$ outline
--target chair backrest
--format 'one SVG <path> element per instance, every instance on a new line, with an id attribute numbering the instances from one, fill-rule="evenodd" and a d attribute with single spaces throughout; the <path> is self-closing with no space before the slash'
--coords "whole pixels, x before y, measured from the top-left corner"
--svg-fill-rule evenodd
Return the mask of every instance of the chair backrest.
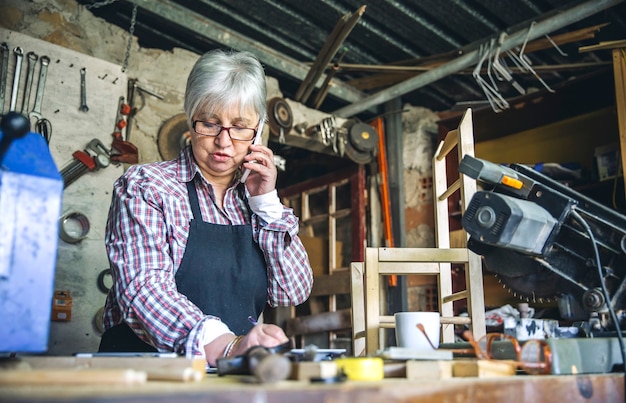
<path id="1" fill-rule="evenodd" d="M 442 341 L 447 342 L 455 342 L 454 325 L 469 325 L 475 337 L 479 339 L 485 332 L 483 283 L 482 285 L 482 263 L 480 257 L 464 247 L 450 248 L 449 216 L 451 213 L 448 199 L 458 191 L 463 211 L 476 189 L 475 183 L 461 176 L 449 186 L 446 167 L 446 157 L 454 148 L 458 149 L 458 161 L 466 154 L 473 155 L 473 139 L 471 110 L 467 109 L 457 130 L 450 131 L 435 153 L 433 160 L 433 179 L 437 248 L 366 248 L 364 262 L 354 262 L 351 267 L 353 346 L 355 355 L 369 355 L 384 347 L 381 342 L 383 329 L 395 327 L 394 317 L 386 311 L 386 293 L 387 283 L 384 278 L 391 275 L 435 275 L 438 279 L 438 301 L 442 327 Z M 452 265 L 464 267 L 466 286 L 464 290 L 454 293 L 452 285 Z M 455 316 L 453 302 L 463 299 L 468 299 L 468 316 Z M 364 306 L 359 305 L 359 301 L 365 301 Z M 362 293 L 364 298 L 358 298 Z M 361 340 L 365 334 L 365 341 Z"/>
<path id="2" fill-rule="evenodd" d="M 436 244 L 437 248 L 449 248 L 451 244 L 450 217 L 456 215 L 460 218 L 465 211 L 477 189 L 475 180 L 459 173 L 458 168 L 459 163 L 465 155 L 474 156 L 474 143 L 472 111 L 469 107 L 463 115 L 457 129 L 449 131 L 435 152 L 433 159 L 433 182 Z M 471 319 L 470 328 L 476 339 L 485 334 L 483 277 L 481 257 L 467 249 L 468 259 L 463 264 L 465 279 L 465 290 L 453 294 L 452 282 L 440 281 L 440 311 L 443 316 L 453 316 L 454 310 L 453 302 L 466 298 L 468 314 Z M 455 235 L 455 241 L 461 239 L 461 245 L 453 245 L 466 248 L 468 234 L 462 229 L 458 229 Z M 451 265 L 447 263 L 442 263 L 440 278 L 444 280 L 451 277 Z M 453 328 L 443 329 L 443 340 L 454 340 Z M 458 236 L 459 231 L 463 236 Z"/>

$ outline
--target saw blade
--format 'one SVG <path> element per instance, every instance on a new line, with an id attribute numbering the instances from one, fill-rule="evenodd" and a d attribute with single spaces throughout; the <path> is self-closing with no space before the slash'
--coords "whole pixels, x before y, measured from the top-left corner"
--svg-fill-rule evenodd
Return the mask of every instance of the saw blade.
<path id="1" fill-rule="evenodd" d="M 509 277 L 505 275 L 494 273 L 494 275 L 503 288 L 513 296 L 525 301 L 542 303 L 549 302 L 557 297 L 556 293 L 552 284 L 557 278 L 553 273 L 548 272 L 535 275 L 515 277 Z M 543 274 L 549 274 L 546 276 Z"/>
<path id="2" fill-rule="evenodd" d="M 503 287 L 513 295 L 520 298 L 535 302 L 544 302 L 555 298 L 562 294 L 563 290 L 562 278 L 555 273 L 544 268 L 530 257 L 508 250 L 493 248 L 488 254 L 484 255 L 485 267 L 488 271 L 494 273 Z"/>

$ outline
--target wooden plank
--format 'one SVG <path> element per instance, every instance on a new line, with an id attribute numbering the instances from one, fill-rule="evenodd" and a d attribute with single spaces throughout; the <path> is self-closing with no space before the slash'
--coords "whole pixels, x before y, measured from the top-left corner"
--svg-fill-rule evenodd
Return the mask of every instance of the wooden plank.
<path id="1" fill-rule="evenodd" d="M 379 270 L 379 248 L 366 248 L 365 253 L 365 281 L 366 325 L 366 354 L 374 354 L 379 349 L 379 338 L 380 318 L 381 312 L 380 308 L 381 302 L 381 292 Z"/>
<path id="2" fill-rule="evenodd" d="M 616 104 L 616 109 L 618 121 L 620 148 L 622 168 L 622 172 L 626 172 L 626 149 L 626 44 L 625 42 L 624 47 L 615 49 L 612 52 L 615 88 Z M 624 175 L 624 182 L 626 186 L 626 175 Z"/>
<path id="3" fill-rule="evenodd" d="M 457 128 L 448 132 L 445 137 L 442 144 L 437 153 L 435 153 L 435 158 L 440 161 L 444 159 L 454 148 L 458 143 L 459 136 Z"/>
<path id="4" fill-rule="evenodd" d="M 453 371 L 453 377 L 477 377 L 481 378 L 488 377 L 508 377 L 516 375 L 516 368 L 515 364 L 506 361 L 484 360 L 469 360 L 461 360 L 454 362 Z"/>
<path id="5" fill-rule="evenodd" d="M 309 380 L 312 378 L 331 378 L 337 376 L 338 370 L 335 362 L 331 361 L 308 362 L 302 361 L 304 362 L 297 362 L 293 363 L 290 379 L 295 380 Z"/>
<path id="6" fill-rule="evenodd" d="M 449 379 L 453 377 L 453 371 L 454 361 L 424 361 L 410 360 L 406 362 L 406 378 L 410 380 L 417 380 L 421 381 L 426 380 L 436 380 Z"/>
<path id="7" fill-rule="evenodd" d="M 467 249 L 463 248 L 380 248 L 379 254 L 380 256 L 378 260 L 383 261 L 400 261 L 423 262 L 429 262 L 446 261 L 454 263 L 462 263 L 468 260 L 468 256 Z"/>
<path id="8" fill-rule="evenodd" d="M 333 274 L 329 275 L 324 275 L 315 277 L 313 286 L 311 292 L 312 297 L 344 294 L 348 294 L 351 292 L 350 283 L 350 272 L 346 270 L 344 271 L 337 271 Z"/>
<path id="9" fill-rule="evenodd" d="M 432 275 L 439 274 L 440 270 L 440 263 L 434 262 L 381 262 L 379 264 L 379 275 L 404 275 L 419 274 Z"/>
<path id="10" fill-rule="evenodd" d="M 286 321 L 286 325 L 285 334 L 289 337 L 306 334 L 342 330 L 351 328 L 351 309 L 344 309 L 333 312 L 325 312 L 314 315 L 296 317 Z"/>
<path id="11" fill-rule="evenodd" d="M 366 354 L 365 335 L 366 328 L 365 311 L 364 276 L 362 262 L 353 262 L 351 265 L 351 287 L 352 325 L 353 353 L 355 357 L 363 356 Z"/>
<path id="12" fill-rule="evenodd" d="M 141 371 L 116 369 L 49 369 L 47 370 L 6 370 L 0 371 L 0 386 L 35 385 L 129 385 L 145 383 L 147 380 L 147 374 Z"/>
<path id="13" fill-rule="evenodd" d="M 16 365 L 25 365 L 26 368 L 34 370 L 81 370 L 86 369 L 97 370 L 120 370 L 129 369 L 146 373 L 148 380 L 163 380 L 187 382 L 200 380 L 204 378 L 206 371 L 206 361 L 202 358 L 191 359 L 183 357 L 168 358 L 150 357 L 103 357 L 99 356 L 91 357 L 57 356 L 20 356 L 15 359 Z"/>

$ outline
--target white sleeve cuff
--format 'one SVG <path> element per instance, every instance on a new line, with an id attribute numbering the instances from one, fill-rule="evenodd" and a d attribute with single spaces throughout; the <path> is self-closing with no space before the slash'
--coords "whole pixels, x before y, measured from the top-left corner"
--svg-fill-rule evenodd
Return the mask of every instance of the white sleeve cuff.
<path id="1" fill-rule="evenodd" d="M 254 196 L 249 196 L 249 205 L 253 212 L 258 215 L 261 219 L 267 223 L 270 223 L 278 220 L 282 217 L 283 207 L 276 190 L 273 191 L 262 195 Z"/>
<path id="2" fill-rule="evenodd" d="M 202 342 L 202 347 L 210 343 L 218 337 L 226 333 L 234 334 L 228 327 L 225 323 L 218 319 L 208 319 L 204 321 L 201 338 Z"/>

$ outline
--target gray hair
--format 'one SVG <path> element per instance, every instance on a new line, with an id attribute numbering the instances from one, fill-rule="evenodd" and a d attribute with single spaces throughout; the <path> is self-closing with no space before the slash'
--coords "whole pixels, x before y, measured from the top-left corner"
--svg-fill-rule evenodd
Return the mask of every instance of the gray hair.
<path id="1" fill-rule="evenodd" d="M 184 102 L 184 110 L 191 128 L 191 120 L 198 109 L 203 109 L 210 113 L 218 112 L 227 107 L 238 105 L 241 110 L 251 107 L 258 113 L 260 119 L 266 120 L 266 87 L 264 70 L 258 58 L 251 53 L 219 50 L 213 50 L 202 55 L 195 63 L 188 77 Z"/>

